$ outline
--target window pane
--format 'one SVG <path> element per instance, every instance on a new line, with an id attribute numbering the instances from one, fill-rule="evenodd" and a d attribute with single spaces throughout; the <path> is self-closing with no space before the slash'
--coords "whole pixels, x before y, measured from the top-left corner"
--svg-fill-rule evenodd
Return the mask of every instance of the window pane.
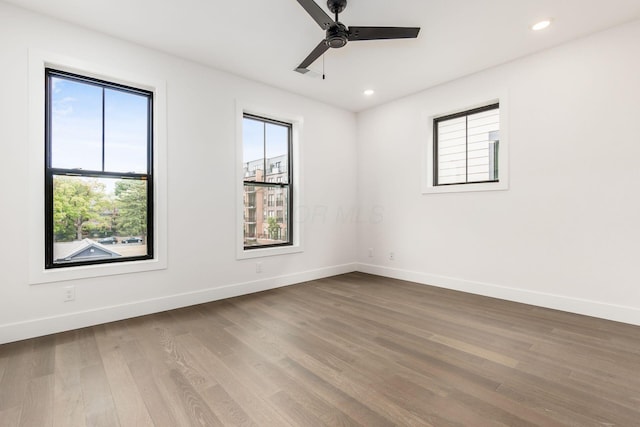
<path id="1" fill-rule="evenodd" d="M 244 247 L 289 243 L 289 238 L 289 194 L 289 187 L 270 187 L 262 185 L 244 184 Z"/>
<path id="2" fill-rule="evenodd" d="M 147 181 L 103 178 L 76 177 L 53 175 L 53 264 L 92 261 L 141 256 L 147 256 Z"/>
<path id="3" fill-rule="evenodd" d="M 466 137 L 466 125 L 465 116 L 460 118 L 438 122 L 438 139 L 440 147 L 448 147 L 452 145 L 464 144 Z"/>
<path id="4" fill-rule="evenodd" d="M 492 181 L 498 179 L 497 170 L 497 147 L 499 136 L 499 108 L 468 115 L 468 182 L 475 182 Z"/>
<path id="5" fill-rule="evenodd" d="M 438 122 L 438 184 L 449 184 L 466 182 L 467 155 L 466 136 L 466 117 L 459 118 Z"/>
<path id="6" fill-rule="evenodd" d="M 102 171 L 102 88 L 97 86 L 58 77 L 52 77 L 50 81 L 51 105 L 51 150 L 52 154 L 51 165 L 55 168 L 94 170 Z"/>
<path id="7" fill-rule="evenodd" d="M 244 181 L 256 181 L 265 182 L 264 171 L 264 156 L 265 148 L 264 144 L 265 128 L 265 124 L 261 121 L 245 117 L 243 120 L 243 153 Z"/>
<path id="8" fill-rule="evenodd" d="M 288 183 L 288 160 L 289 138 L 289 127 L 271 123 L 266 123 L 265 128 L 265 146 L 267 161 L 267 177 L 272 179 L 267 182 L 279 182 Z"/>
<path id="9" fill-rule="evenodd" d="M 149 97 L 112 89 L 105 89 L 104 121 L 105 119 L 105 170 L 112 172 L 124 172 L 147 173 L 148 127 L 148 113 Z"/>

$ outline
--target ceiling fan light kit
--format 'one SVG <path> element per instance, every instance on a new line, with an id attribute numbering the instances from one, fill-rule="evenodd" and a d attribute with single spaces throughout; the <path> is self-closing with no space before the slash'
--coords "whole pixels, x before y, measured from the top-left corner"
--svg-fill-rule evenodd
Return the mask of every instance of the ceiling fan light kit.
<path id="1" fill-rule="evenodd" d="M 348 27 L 339 21 L 339 14 L 347 7 L 347 0 L 327 0 L 328 9 L 335 14 L 335 20 L 330 17 L 314 0 L 296 0 L 326 33 L 325 39 L 320 42 L 295 70 L 303 74 L 309 71 L 308 67 L 327 51 L 330 48 L 342 48 L 350 41 L 393 39 L 412 38 L 416 38 L 420 30 L 420 27 Z"/>

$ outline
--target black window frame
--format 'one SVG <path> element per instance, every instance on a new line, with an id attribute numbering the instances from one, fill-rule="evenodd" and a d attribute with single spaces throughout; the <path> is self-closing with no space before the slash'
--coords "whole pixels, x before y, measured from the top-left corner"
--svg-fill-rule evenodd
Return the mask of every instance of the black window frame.
<path id="1" fill-rule="evenodd" d="M 293 159 L 293 125 L 292 123 L 244 112 L 242 119 L 249 119 L 259 121 L 266 125 L 269 123 L 286 127 L 288 129 L 287 154 L 287 183 L 268 181 L 266 176 L 267 168 L 267 161 L 266 154 L 263 157 L 264 182 L 243 180 L 243 195 L 247 186 L 252 186 L 256 187 L 288 189 L 288 202 L 286 219 L 287 221 L 287 242 L 262 245 L 246 245 L 244 242 L 245 219 L 243 210 L 243 225 L 242 229 L 243 237 L 243 250 L 248 250 L 294 246 L 294 239 L 293 212 L 294 200 Z M 267 212 L 267 203 L 263 204 L 263 215 Z M 266 153 L 266 141 L 262 141 L 265 148 Z M 243 142 L 242 140 L 244 150 L 244 139 Z"/>
<path id="2" fill-rule="evenodd" d="M 154 139 L 153 124 L 154 93 L 151 91 L 101 79 L 46 67 L 45 72 L 45 237 L 45 269 L 53 269 L 100 264 L 111 264 L 154 259 L 154 172 L 153 165 L 154 161 L 153 144 Z M 147 255 L 82 261 L 55 262 L 54 256 L 53 189 L 53 176 L 87 177 L 92 178 L 116 178 L 142 181 L 146 182 L 147 210 L 147 233 L 146 237 Z M 52 87 L 51 80 L 56 77 L 96 86 L 102 88 L 102 167 L 102 171 L 81 169 L 53 168 L 52 163 Z M 104 170 L 105 159 L 104 89 L 113 89 L 147 97 L 147 173 L 121 172 L 110 172 Z"/>
<path id="3" fill-rule="evenodd" d="M 496 172 L 496 179 L 492 180 L 476 181 L 468 181 L 468 151 L 465 156 L 467 175 L 464 182 L 446 183 L 438 183 L 439 173 L 439 158 L 438 129 L 439 123 L 458 118 L 467 117 L 474 114 L 497 109 L 500 110 L 500 103 L 496 102 L 487 105 L 439 117 L 433 118 L 433 186 L 451 186 L 490 183 L 495 183 L 499 182 L 499 173 L 498 152 L 497 148 L 494 153 L 494 165 Z M 465 137 L 467 140 L 466 144 L 468 147 L 468 127 L 465 125 Z"/>

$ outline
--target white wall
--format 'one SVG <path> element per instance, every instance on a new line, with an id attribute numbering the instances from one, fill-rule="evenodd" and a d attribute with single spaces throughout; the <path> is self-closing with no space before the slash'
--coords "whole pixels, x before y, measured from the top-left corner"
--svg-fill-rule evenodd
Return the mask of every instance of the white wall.
<path id="1" fill-rule="evenodd" d="M 640 162 L 640 50 L 640 22 L 633 23 L 446 84 L 358 115 L 359 198 L 363 208 L 377 207 L 384 212 L 382 221 L 364 221 L 359 225 L 358 258 L 364 271 L 633 323 L 640 324 L 640 289 L 637 268 L 640 257 Z M 421 174 L 428 129 L 424 112 L 443 108 L 453 99 L 471 99 L 481 90 L 496 97 L 506 89 L 509 101 L 510 187 L 508 191 L 444 194 L 421 194 Z M 395 251 L 395 261 L 388 260 L 388 252 Z M 374 257 L 368 257 L 368 248 L 374 248 Z"/>
<path id="2" fill-rule="evenodd" d="M 249 292 L 354 270 L 356 231 L 351 220 L 339 218 L 336 213 L 356 205 L 356 122 L 354 114 L 158 52 L 89 31 L 0 3 L 0 183 L 0 239 L 0 343 Z M 105 66 L 126 68 L 126 72 L 153 76 L 166 82 L 167 92 L 168 178 L 168 266 L 166 270 L 35 285 L 28 285 L 29 223 L 29 164 L 28 51 L 37 49 Z M 301 116 L 304 121 L 301 141 L 305 207 L 299 227 L 303 227 L 305 248 L 304 253 L 262 258 L 263 273 L 256 273 L 255 260 L 235 260 L 236 218 L 236 104 L 237 100 Z M 63 303 L 63 287 L 76 286 L 76 301 Z"/>

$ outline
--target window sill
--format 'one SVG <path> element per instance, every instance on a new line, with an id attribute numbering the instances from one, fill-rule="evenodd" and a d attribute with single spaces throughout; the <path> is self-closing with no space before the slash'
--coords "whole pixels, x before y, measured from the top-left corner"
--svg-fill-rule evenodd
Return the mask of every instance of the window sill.
<path id="1" fill-rule="evenodd" d="M 166 269 L 166 262 L 156 259 L 151 260 L 136 261 L 107 264 L 101 264 L 50 269 L 35 271 L 31 271 L 29 277 L 29 284 L 39 284 L 81 279 L 141 272 Z"/>
<path id="2" fill-rule="evenodd" d="M 299 245 L 295 245 L 291 246 L 284 246 L 269 248 L 265 248 L 245 250 L 243 247 L 237 254 L 237 260 L 246 259 L 250 259 L 266 257 L 273 256 L 283 255 L 303 252 L 303 248 Z"/>
<path id="3" fill-rule="evenodd" d="M 456 184 L 440 186 L 431 186 L 425 185 L 421 192 L 424 194 L 457 193 L 467 192 L 490 191 L 504 191 L 509 189 L 508 183 L 504 182 L 493 182 L 489 183 L 479 183 L 475 184 L 471 183 L 467 184 Z"/>

